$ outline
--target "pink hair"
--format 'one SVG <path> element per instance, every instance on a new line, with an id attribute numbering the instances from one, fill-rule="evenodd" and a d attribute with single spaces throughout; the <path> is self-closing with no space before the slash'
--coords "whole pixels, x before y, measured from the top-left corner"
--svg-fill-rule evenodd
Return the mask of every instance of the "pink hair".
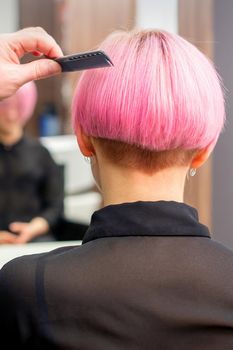
<path id="1" fill-rule="evenodd" d="M 121 141 L 130 144 L 134 144 L 146 149 L 159 151 L 179 148 L 184 149 L 201 149 L 209 146 L 213 148 L 223 127 L 225 118 L 224 101 L 220 80 L 212 63 L 194 46 L 179 36 L 162 31 L 149 30 L 145 31 L 116 32 L 110 35 L 99 48 L 106 52 L 114 63 L 115 67 L 85 71 L 77 85 L 72 104 L 73 127 L 76 132 L 78 123 L 86 134 L 97 137 Z"/>
<path id="2" fill-rule="evenodd" d="M 32 81 L 25 84 L 21 87 L 19 88 L 15 94 L 4 100 L 0 102 L 0 103 L 7 104 L 9 107 L 15 105 L 17 106 L 18 115 L 20 123 L 25 124 L 30 117 L 32 116 L 36 105 L 37 99 L 37 91 L 36 84 Z"/>

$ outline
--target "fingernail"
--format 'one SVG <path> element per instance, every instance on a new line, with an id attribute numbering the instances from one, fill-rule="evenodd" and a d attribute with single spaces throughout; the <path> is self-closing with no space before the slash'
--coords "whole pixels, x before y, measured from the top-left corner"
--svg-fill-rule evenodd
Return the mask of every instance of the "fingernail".
<path id="1" fill-rule="evenodd" d="M 49 74 L 53 74 L 60 73 L 61 71 L 61 67 L 58 63 L 54 61 L 49 59 L 48 62 L 48 64 Z"/>

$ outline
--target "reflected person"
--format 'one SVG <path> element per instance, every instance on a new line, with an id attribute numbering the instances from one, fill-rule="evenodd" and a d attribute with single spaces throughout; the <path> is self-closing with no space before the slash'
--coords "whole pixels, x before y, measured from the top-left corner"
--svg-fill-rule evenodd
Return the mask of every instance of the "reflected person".
<path id="1" fill-rule="evenodd" d="M 34 82 L 29 82 L 22 86 L 15 94 L 10 97 L 0 101 L 0 244 L 6 243 L 10 244 L 49 240 L 54 240 L 54 235 L 53 231 L 61 218 L 63 211 L 63 184 L 62 171 L 52 158 L 47 149 L 35 138 L 27 136 L 24 131 L 24 127 L 29 118 L 33 115 L 37 100 L 37 90 Z"/>

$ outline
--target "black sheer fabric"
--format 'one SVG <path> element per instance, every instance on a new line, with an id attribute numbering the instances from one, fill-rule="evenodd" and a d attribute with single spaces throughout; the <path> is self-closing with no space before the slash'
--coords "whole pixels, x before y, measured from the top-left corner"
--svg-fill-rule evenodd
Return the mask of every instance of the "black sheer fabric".
<path id="1" fill-rule="evenodd" d="M 48 253 L 22 257 L 16 259 L 6 264 L 0 272 L 0 329 L 1 341 L 16 349 L 43 349 L 148 350 L 154 349 L 163 350 L 229 350 L 233 348 L 233 252 L 211 238 L 207 228 L 199 224 L 196 210 L 184 204 L 172 202 L 137 202 L 106 207 L 95 213 L 81 246 L 61 248 Z"/>

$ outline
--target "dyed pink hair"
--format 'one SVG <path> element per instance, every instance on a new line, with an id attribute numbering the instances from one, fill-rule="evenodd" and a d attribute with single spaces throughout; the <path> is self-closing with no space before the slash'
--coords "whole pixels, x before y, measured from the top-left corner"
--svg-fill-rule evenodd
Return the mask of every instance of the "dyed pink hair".
<path id="1" fill-rule="evenodd" d="M 25 84 L 17 90 L 17 92 L 13 95 L 6 99 L 2 101 L 0 101 L 0 103 L 7 104 L 9 107 L 13 105 L 17 107 L 19 120 L 21 124 L 25 124 L 30 117 L 32 116 L 36 105 L 37 99 L 37 91 L 36 84 L 32 81 Z"/>
<path id="2" fill-rule="evenodd" d="M 219 78 L 213 65 L 197 48 L 179 36 L 162 31 L 152 30 L 144 31 L 116 32 L 110 35 L 99 48 L 106 52 L 114 63 L 115 67 L 85 71 L 77 85 L 72 104 L 73 127 L 76 132 L 78 123 L 86 134 L 96 137 L 121 141 L 139 146 L 146 149 L 159 151 L 179 148 L 184 149 L 202 149 L 208 146 L 213 148 L 224 125 L 225 115 L 223 94 Z"/>

